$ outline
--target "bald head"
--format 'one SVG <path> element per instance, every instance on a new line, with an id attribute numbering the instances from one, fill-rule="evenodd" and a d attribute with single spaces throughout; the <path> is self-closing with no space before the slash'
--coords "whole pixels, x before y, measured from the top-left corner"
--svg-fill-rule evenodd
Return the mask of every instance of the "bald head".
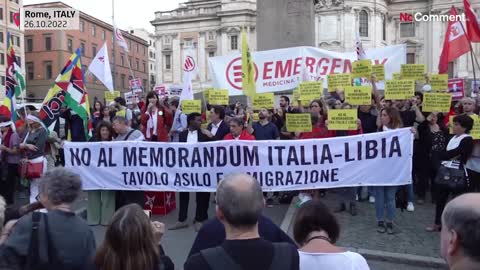
<path id="1" fill-rule="evenodd" d="M 459 245 L 463 251 L 464 254 L 469 257 L 478 262 L 480 262 L 480 193 L 469 193 L 457 197 L 448 203 L 443 213 L 442 220 L 442 226 L 446 229 L 455 231 L 458 236 Z"/>
<path id="2" fill-rule="evenodd" d="M 263 193 L 259 184 L 254 178 L 246 174 L 232 174 L 225 177 L 218 185 L 216 197 L 217 205 L 225 217 L 225 221 L 233 227 L 242 228 L 250 228 L 256 225 L 264 207 Z"/>

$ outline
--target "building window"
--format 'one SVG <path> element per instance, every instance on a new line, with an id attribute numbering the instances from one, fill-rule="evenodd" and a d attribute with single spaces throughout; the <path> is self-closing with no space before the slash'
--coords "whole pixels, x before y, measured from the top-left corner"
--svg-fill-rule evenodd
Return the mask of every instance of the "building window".
<path id="1" fill-rule="evenodd" d="M 51 42 L 51 37 L 47 36 L 46 38 L 45 36 L 45 49 L 46 51 L 50 51 L 52 49 Z"/>
<path id="2" fill-rule="evenodd" d="M 45 65 L 45 79 L 52 79 L 53 75 L 53 73 L 52 62 L 50 61 L 46 62 L 45 61 L 44 67 Z"/>
<path id="3" fill-rule="evenodd" d="M 210 31 L 209 33 L 208 31 L 208 40 L 211 41 L 215 39 L 215 32 L 214 31 Z"/>
<path id="4" fill-rule="evenodd" d="M 15 2 L 13 3 L 19 4 L 19 0 L 10 0 L 10 2 Z"/>
<path id="5" fill-rule="evenodd" d="M 0 20 L 3 21 L 3 7 L 0 7 Z"/>
<path id="6" fill-rule="evenodd" d="M 4 41 L 4 37 L 3 32 L 0 32 L 0 43 L 3 43 Z"/>
<path id="7" fill-rule="evenodd" d="M 407 64 L 415 64 L 415 53 L 407 53 Z"/>
<path id="8" fill-rule="evenodd" d="M 124 56 L 122 55 L 121 54 L 120 59 L 121 66 L 124 66 Z"/>
<path id="9" fill-rule="evenodd" d="M 150 64 L 150 70 L 153 71 L 153 64 Z"/>
<path id="10" fill-rule="evenodd" d="M 67 46 L 68 52 L 73 53 L 73 41 L 72 39 L 68 39 L 67 42 Z"/>
<path id="11" fill-rule="evenodd" d="M 136 59 L 136 70 L 139 70 L 139 61 L 140 60 Z"/>
<path id="12" fill-rule="evenodd" d="M 123 89 L 127 88 L 125 87 L 126 83 L 125 82 L 126 78 L 125 74 L 121 74 L 121 85 Z"/>
<path id="13" fill-rule="evenodd" d="M 84 32 L 85 24 L 85 22 L 84 21 L 80 21 L 80 26 L 79 24 L 80 32 Z"/>
<path id="14" fill-rule="evenodd" d="M 233 35 L 230 37 L 231 45 L 231 50 L 237 50 L 238 48 L 238 37 L 237 35 Z"/>
<path id="15" fill-rule="evenodd" d="M 138 54 L 139 50 L 139 45 L 140 44 L 136 43 L 136 51 Z"/>
<path id="16" fill-rule="evenodd" d="M 171 68 L 171 56 L 172 55 L 169 54 L 165 55 L 165 68 L 166 70 L 170 70 Z"/>
<path id="17" fill-rule="evenodd" d="M 5 54 L 4 53 L 0 53 L 0 65 L 5 65 Z"/>
<path id="18" fill-rule="evenodd" d="M 33 39 L 31 38 L 27 38 L 26 41 L 26 52 L 32 52 L 33 50 Z"/>
<path id="19" fill-rule="evenodd" d="M 21 66 L 21 62 L 22 64 L 21 57 L 19 56 L 15 56 L 15 61 L 20 68 Z"/>
<path id="20" fill-rule="evenodd" d="M 106 40 L 106 32 L 104 29 L 102 32 L 102 40 Z"/>
<path id="21" fill-rule="evenodd" d="M 209 57 L 215 57 L 215 52 L 209 52 Z"/>
<path id="22" fill-rule="evenodd" d="M 12 42 L 14 46 L 20 47 L 20 37 L 15 35 L 11 35 Z M 3 36 L 2 34 L 2 38 L 3 40 Z"/>
<path id="23" fill-rule="evenodd" d="M 367 11 L 363 10 L 361 10 L 359 16 L 359 33 L 361 37 L 368 37 L 368 15 Z"/>
<path id="24" fill-rule="evenodd" d="M 128 64 L 130 67 L 132 64 L 132 59 L 130 56 L 128 59 L 129 63 Z"/>
<path id="25" fill-rule="evenodd" d="M 80 48 L 81 46 L 81 52 L 84 56 L 86 52 L 85 49 L 85 43 L 81 42 L 80 46 L 81 44 Z"/>
<path id="26" fill-rule="evenodd" d="M 164 44 L 171 44 L 171 37 L 169 36 L 165 36 L 164 39 Z"/>
<path id="27" fill-rule="evenodd" d="M 92 57 L 95 57 L 97 53 L 97 47 L 96 46 L 92 46 Z"/>
<path id="28" fill-rule="evenodd" d="M 1 80 L 1 85 L 4 86 L 5 84 L 6 77 L 4 76 L 0 76 Z"/>
<path id="29" fill-rule="evenodd" d="M 386 17 L 385 15 L 382 15 L 382 40 L 385 41 L 386 41 L 386 30 L 387 26 Z"/>
<path id="30" fill-rule="evenodd" d="M 149 58 L 153 58 L 153 54 L 150 50 L 149 54 Z"/>
<path id="31" fill-rule="evenodd" d="M 415 35 L 415 24 L 413 23 L 400 23 L 400 36 L 401 38 L 406 37 L 414 37 Z"/>
<path id="32" fill-rule="evenodd" d="M 191 39 L 185 39 L 185 47 L 188 48 L 193 47 L 193 40 Z"/>
<path id="33" fill-rule="evenodd" d="M 96 37 L 96 26 L 94 25 L 92 25 L 92 36 L 95 37 Z"/>
<path id="34" fill-rule="evenodd" d="M 147 86 L 147 79 L 143 79 L 143 88 L 145 89 Z"/>
<path id="35" fill-rule="evenodd" d="M 30 63 L 26 63 L 26 67 L 27 79 L 29 80 L 33 80 L 34 78 L 34 66 L 33 62 L 28 62 Z"/>
<path id="36" fill-rule="evenodd" d="M 454 74 L 454 62 L 449 62 L 448 67 L 448 74 L 449 78 L 453 78 L 455 77 Z M 477 87 L 478 89 L 478 84 Z"/>
<path id="37" fill-rule="evenodd" d="M 12 23 L 14 23 L 14 19 L 15 13 L 14 11 L 10 11 L 10 23 L 14 24 Z"/>

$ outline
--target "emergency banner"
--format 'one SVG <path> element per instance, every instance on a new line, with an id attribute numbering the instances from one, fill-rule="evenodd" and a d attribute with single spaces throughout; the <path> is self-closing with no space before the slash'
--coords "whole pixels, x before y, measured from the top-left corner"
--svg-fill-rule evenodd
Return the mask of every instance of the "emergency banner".
<path id="1" fill-rule="evenodd" d="M 352 73 L 352 63 L 357 60 L 357 56 L 356 52 L 335 52 L 312 47 L 294 47 L 290 48 L 256 52 L 252 53 L 255 70 L 256 89 L 258 93 L 274 92 L 290 90 L 297 88 L 301 81 L 323 81 L 323 89 L 328 88 L 327 75 L 341 73 L 343 74 Z M 243 95 L 242 86 L 241 55 L 239 53 L 226 56 L 221 56 L 209 58 L 209 66 L 214 88 L 228 89 L 230 96 Z M 367 50 L 366 52 L 368 59 L 371 59 L 372 65 L 379 65 L 383 64 L 385 69 L 385 79 L 392 79 L 392 72 L 401 72 L 401 65 L 406 63 L 406 44 L 397 45 Z M 383 89 L 383 83 L 378 84 L 379 89 Z"/>
<path id="2" fill-rule="evenodd" d="M 413 136 L 409 128 L 363 135 L 323 139 L 280 141 L 243 141 L 195 143 L 129 142 L 65 142 L 65 157 L 66 167 L 72 169 L 81 176 L 84 190 L 124 190 L 202 192 L 214 192 L 218 182 L 228 174 L 241 172 L 250 174 L 260 183 L 264 191 L 280 191 L 361 186 L 399 186 L 411 183 Z"/>

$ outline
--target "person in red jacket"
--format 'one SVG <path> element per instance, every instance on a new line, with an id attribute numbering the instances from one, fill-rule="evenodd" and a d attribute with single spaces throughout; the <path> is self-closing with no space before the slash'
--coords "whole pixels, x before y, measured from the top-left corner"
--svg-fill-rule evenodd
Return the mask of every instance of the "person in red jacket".
<path id="1" fill-rule="evenodd" d="M 255 140 L 254 136 L 248 133 L 246 129 L 244 129 L 244 123 L 243 119 L 237 118 L 232 118 L 229 123 L 230 129 L 230 133 L 225 136 L 223 140 Z"/>
<path id="2" fill-rule="evenodd" d="M 161 104 L 157 94 L 152 91 L 147 94 L 146 99 L 146 105 L 142 107 L 141 118 L 142 131 L 147 141 L 169 142 L 169 138 L 168 134 L 170 130 L 173 123 L 173 118 L 171 113 L 169 109 Z"/>

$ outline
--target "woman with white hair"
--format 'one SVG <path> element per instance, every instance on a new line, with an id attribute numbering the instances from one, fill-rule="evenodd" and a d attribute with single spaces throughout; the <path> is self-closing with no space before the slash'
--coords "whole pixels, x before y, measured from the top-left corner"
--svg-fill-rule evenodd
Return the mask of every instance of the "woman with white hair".
<path id="1" fill-rule="evenodd" d="M 47 161 L 45 157 L 45 147 L 48 137 L 47 128 L 40 119 L 38 113 L 34 112 L 28 114 L 26 118 L 29 130 L 24 141 L 20 144 L 19 148 L 25 152 L 26 159 L 25 159 L 19 164 L 21 172 L 21 176 L 30 180 L 30 203 L 35 202 L 38 194 L 38 183 L 37 179 L 47 171 Z"/>

